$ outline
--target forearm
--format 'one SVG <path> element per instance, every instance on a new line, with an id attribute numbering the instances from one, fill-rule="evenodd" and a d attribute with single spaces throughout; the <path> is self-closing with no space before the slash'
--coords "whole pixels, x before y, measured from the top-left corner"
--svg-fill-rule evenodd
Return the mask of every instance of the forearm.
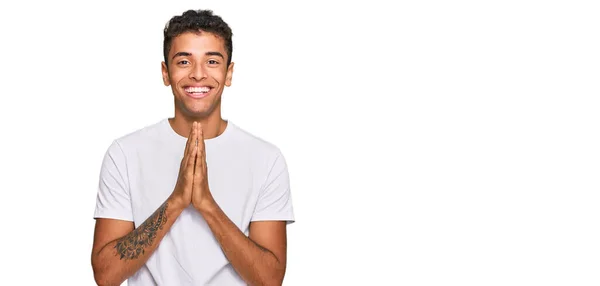
<path id="1" fill-rule="evenodd" d="M 119 285 L 126 279 L 139 270 L 148 259 L 157 247 L 176 219 L 182 212 L 184 208 L 178 207 L 170 197 L 147 219 L 138 227 L 128 234 L 105 245 L 95 256 L 93 260 L 93 265 L 96 282 L 100 285 Z"/>
<path id="2" fill-rule="evenodd" d="M 273 253 L 257 244 L 245 235 L 226 215 L 215 202 L 211 207 L 201 212 L 212 232 L 220 244 L 228 260 L 240 276 L 250 285 L 281 285 L 285 271 L 285 266 L 277 258 Z"/>

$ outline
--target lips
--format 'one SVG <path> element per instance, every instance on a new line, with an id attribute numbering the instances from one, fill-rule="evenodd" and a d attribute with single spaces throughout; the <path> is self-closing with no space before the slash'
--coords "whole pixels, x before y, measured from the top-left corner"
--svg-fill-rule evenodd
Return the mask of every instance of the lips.
<path id="1" fill-rule="evenodd" d="M 185 93 L 189 96 L 197 99 L 205 97 L 209 94 L 212 89 L 212 87 L 206 86 L 188 86 L 184 88 Z"/>

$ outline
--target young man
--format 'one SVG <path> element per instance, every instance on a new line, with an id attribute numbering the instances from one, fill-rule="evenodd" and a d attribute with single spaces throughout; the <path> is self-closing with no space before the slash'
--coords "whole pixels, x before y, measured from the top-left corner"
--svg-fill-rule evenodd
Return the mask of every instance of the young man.
<path id="1" fill-rule="evenodd" d="M 120 285 L 126 278 L 130 286 L 157 285 L 282 285 L 286 267 L 286 225 L 294 221 L 286 161 L 277 147 L 248 133 L 221 117 L 221 96 L 225 86 L 230 86 L 233 72 L 231 29 L 221 18 L 206 10 L 190 11 L 171 18 L 164 31 L 164 60 L 162 70 L 164 84 L 171 87 L 174 97 L 175 117 L 166 119 L 115 140 L 108 149 L 102 163 L 95 215 L 96 223 L 92 257 L 92 264 L 96 281 L 100 285 Z"/>

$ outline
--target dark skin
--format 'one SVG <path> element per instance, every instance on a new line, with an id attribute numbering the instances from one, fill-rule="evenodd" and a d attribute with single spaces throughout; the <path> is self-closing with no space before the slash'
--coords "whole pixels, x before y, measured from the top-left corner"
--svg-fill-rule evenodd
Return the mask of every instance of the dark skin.
<path id="1" fill-rule="evenodd" d="M 203 216 L 230 263 L 244 281 L 250 285 L 281 285 L 285 274 L 287 245 L 286 230 L 286 221 L 258 221 L 250 223 L 248 237 L 231 221 L 215 201 L 211 193 L 208 182 L 204 140 L 219 136 L 225 129 L 228 123 L 221 118 L 221 95 L 225 86 L 230 86 L 234 63 L 226 67 L 226 53 L 222 39 L 210 33 L 203 32 L 197 33 L 188 32 L 173 38 L 168 63 L 162 62 L 162 71 L 164 84 L 172 87 L 175 104 L 175 116 L 169 120 L 174 132 L 188 138 L 181 164 L 177 183 L 172 193 L 160 207 L 136 229 L 133 222 L 110 219 L 97 219 L 92 254 L 92 263 L 96 280 L 99 285 L 119 285 L 143 266 L 183 210 L 190 205 Z"/>

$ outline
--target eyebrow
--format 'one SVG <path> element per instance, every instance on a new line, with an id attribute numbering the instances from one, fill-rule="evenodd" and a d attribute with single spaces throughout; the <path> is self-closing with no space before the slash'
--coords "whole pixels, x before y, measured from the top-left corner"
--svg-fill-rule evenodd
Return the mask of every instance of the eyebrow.
<path id="1" fill-rule="evenodd" d="M 208 51 L 210 52 L 206 52 L 205 55 L 210 56 L 218 56 L 224 59 L 224 55 L 219 52 L 213 51 Z M 192 54 L 188 52 L 178 52 L 171 58 L 173 59 L 179 56 L 191 56 Z"/>
<path id="2" fill-rule="evenodd" d="M 210 52 L 206 52 L 205 55 L 210 56 L 218 56 L 224 59 L 223 53 L 222 55 L 220 52 L 212 51 Z"/>
<path id="3" fill-rule="evenodd" d="M 178 52 L 171 58 L 173 59 L 179 56 L 191 56 L 191 53 L 185 52 Z"/>

